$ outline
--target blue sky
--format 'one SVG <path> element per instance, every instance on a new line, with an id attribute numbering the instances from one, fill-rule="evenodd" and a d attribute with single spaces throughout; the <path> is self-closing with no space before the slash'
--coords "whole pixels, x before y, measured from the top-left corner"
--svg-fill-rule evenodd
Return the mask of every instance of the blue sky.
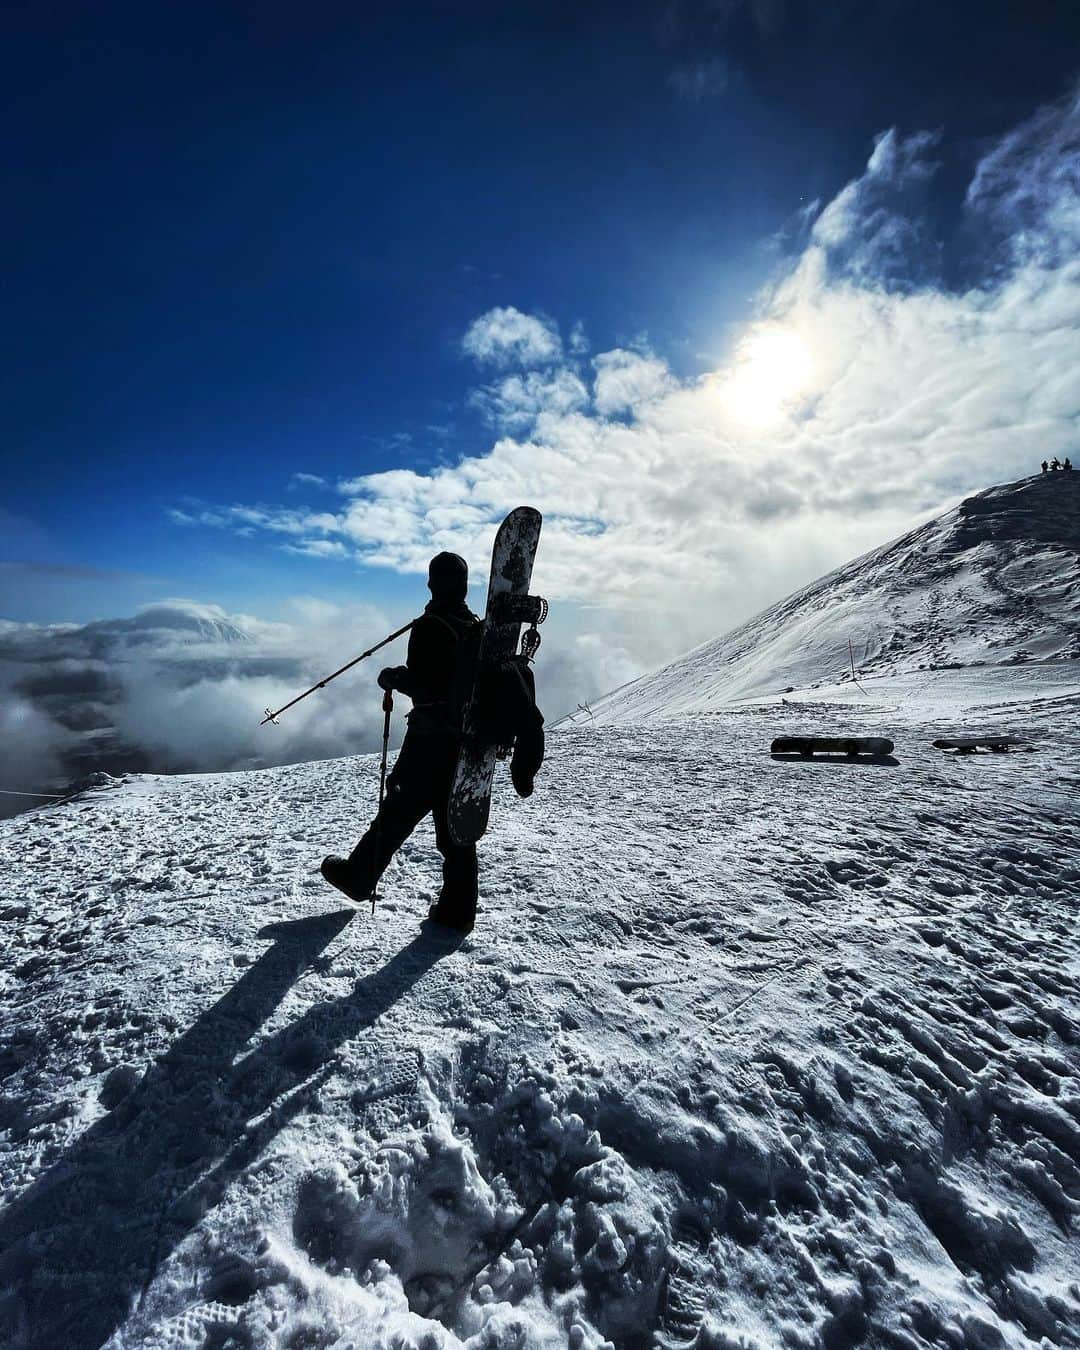
<path id="1" fill-rule="evenodd" d="M 171 594 L 273 616 L 289 594 L 372 595 L 393 609 L 416 589 L 395 571 L 283 553 L 276 540 L 181 527 L 168 512 L 187 503 L 333 507 L 335 495 L 292 480 L 301 471 L 335 481 L 391 468 L 427 469 L 485 451 L 496 435 L 473 394 L 478 374 L 460 344 L 471 322 L 498 305 L 553 318 L 566 336 L 580 323 L 593 352 L 649 346 L 683 379 L 720 365 L 772 273 L 799 208 L 829 199 L 859 172 L 881 130 L 944 129 L 927 215 L 949 239 L 968 176 L 984 146 L 1069 86 L 1080 30 L 1076 5 L 856 3 L 831 5 L 731 0 L 731 4 L 199 5 L 16 6 L 5 44 L 5 124 L 18 130 L 4 173 L 5 331 L 2 518 L 0 614 L 21 621 L 90 620 Z M 963 239 L 945 245 L 947 267 L 964 268 Z"/>

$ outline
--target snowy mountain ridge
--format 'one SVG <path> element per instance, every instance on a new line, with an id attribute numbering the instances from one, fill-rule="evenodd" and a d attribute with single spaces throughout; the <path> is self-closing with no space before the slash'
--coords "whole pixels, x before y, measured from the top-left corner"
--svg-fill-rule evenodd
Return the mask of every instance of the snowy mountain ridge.
<path id="1" fill-rule="evenodd" d="M 859 681 L 951 666 L 971 668 L 1080 658 L 1080 472 L 1055 472 L 988 489 L 964 500 L 953 510 L 848 563 L 770 607 L 742 625 L 606 696 L 592 707 L 596 722 L 630 724 L 710 711 L 733 703 L 849 681 L 849 640 Z"/>

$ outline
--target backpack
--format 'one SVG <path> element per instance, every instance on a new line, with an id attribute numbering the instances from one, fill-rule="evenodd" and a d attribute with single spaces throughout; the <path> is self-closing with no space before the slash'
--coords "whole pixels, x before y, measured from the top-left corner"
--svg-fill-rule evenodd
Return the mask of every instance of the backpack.
<path id="1" fill-rule="evenodd" d="M 470 733 L 483 745 L 495 747 L 499 758 L 510 758 L 511 779 L 519 796 L 528 797 L 533 792 L 533 781 L 544 760 L 544 718 L 536 703 L 534 674 L 525 655 L 514 655 L 478 664 L 479 638 L 472 644 L 467 640 L 459 644 L 459 663 L 462 669 L 462 685 L 471 690 Z M 462 720 L 470 705 L 467 696 L 461 703 L 458 715 Z"/>
<path id="2" fill-rule="evenodd" d="M 536 703 L 535 680 L 528 658 L 523 654 L 509 655 L 498 660 L 480 663 L 479 656 L 484 629 L 484 621 L 478 621 L 463 631 L 456 631 L 455 669 L 446 711 L 448 721 L 455 730 L 462 731 L 469 711 L 470 732 L 482 745 L 495 747 L 499 758 L 510 758 L 511 779 L 519 796 L 529 797 L 533 790 L 533 781 L 543 762 L 545 750 L 544 718 Z M 436 615 L 447 629 L 451 624 Z"/>

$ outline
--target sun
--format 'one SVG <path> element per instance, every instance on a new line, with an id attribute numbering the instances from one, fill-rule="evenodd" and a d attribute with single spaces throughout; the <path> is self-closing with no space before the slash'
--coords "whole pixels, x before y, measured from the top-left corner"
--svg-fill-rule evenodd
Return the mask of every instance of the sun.
<path id="1" fill-rule="evenodd" d="M 774 329 L 757 332 L 740 344 L 731 370 L 721 381 L 721 395 L 728 410 L 740 420 L 754 426 L 765 426 L 781 419 L 787 405 L 808 386 L 813 369 L 813 362 L 805 342 L 791 330 Z"/>

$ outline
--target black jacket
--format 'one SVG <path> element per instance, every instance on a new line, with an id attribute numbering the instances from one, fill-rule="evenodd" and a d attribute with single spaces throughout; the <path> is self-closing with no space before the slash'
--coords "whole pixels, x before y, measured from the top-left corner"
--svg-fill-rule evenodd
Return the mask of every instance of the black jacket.
<path id="1" fill-rule="evenodd" d="M 414 624 L 410 634 L 406 665 L 383 671 L 379 682 L 407 695 L 414 702 L 409 725 L 418 729 L 448 729 L 452 722 L 452 705 L 457 697 L 456 682 L 460 679 L 461 659 L 466 645 L 478 632 L 479 620 L 463 601 L 453 602 L 432 600 Z"/>

